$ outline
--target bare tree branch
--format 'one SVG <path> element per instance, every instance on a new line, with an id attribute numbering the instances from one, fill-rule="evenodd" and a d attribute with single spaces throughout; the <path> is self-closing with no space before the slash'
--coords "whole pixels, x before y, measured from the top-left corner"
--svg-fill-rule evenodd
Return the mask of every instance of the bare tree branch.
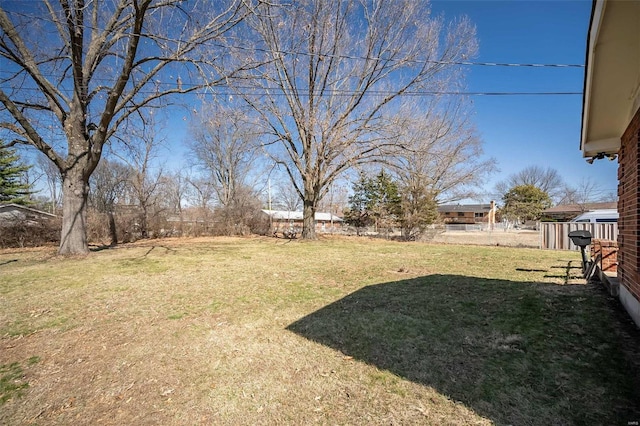
<path id="1" fill-rule="evenodd" d="M 264 146 L 276 163 L 284 166 L 294 185 L 300 182 L 304 203 L 304 221 L 303 238 L 315 238 L 313 216 L 318 203 L 332 182 L 349 168 L 374 161 L 385 161 L 384 155 L 394 151 L 397 140 L 391 126 L 407 90 L 434 89 L 446 86 L 459 77 L 447 63 L 474 55 L 475 48 L 474 29 L 464 19 L 452 26 L 445 36 L 443 20 L 432 18 L 427 3 L 408 0 L 388 2 L 366 0 L 361 2 L 317 0 L 303 0 L 287 6 L 277 3 L 260 3 L 250 22 L 257 35 L 254 51 L 244 52 L 245 57 L 267 64 L 262 68 L 244 74 L 243 86 L 236 87 L 238 93 L 262 118 L 263 133 L 273 138 Z"/>
<path id="2" fill-rule="evenodd" d="M 3 127 L 17 136 L 12 143 L 26 142 L 46 154 L 57 165 L 63 179 L 63 231 L 60 253 L 88 253 L 85 221 L 89 179 L 99 162 L 105 145 L 143 108 L 158 107 L 163 99 L 223 83 L 239 69 L 252 69 L 256 64 L 245 62 L 240 64 L 222 63 L 230 48 L 224 37 L 250 13 L 250 0 L 228 0 L 216 2 L 169 0 L 43 0 L 30 2 L 28 9 L 21 10 L 0 8 L 0 55 L 7 64 L 0 91 L 0 121 Z M 46 140 L 61 134 L 65 135 L 67 148 L 56 139 Z"/>
<path id="3" fill-rule="evenodd" d="M 256 166 L 256 160 L 259 146 L 256 142 L 255 126 L 247 115 L 240 110 L 218 106 L 204 111 L 191 129 L 192 138 L 189 147 L 194 160 L 205 172 L 210 179 L 220 205 L 226 208 L 233 207 L 236 203 L 243 187 L 248 186 L 252 171 Z"/>

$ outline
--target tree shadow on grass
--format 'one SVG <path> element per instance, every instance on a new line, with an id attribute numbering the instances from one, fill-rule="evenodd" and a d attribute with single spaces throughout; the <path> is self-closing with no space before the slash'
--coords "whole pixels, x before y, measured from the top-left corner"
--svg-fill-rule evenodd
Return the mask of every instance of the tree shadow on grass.
<path id="1" fill-rule="evenodd" d="M 619 321 L 607 296 L 594 285 L 569 286 L 484 279 L 452 275 L 431 275 L 426 277 L 367 286 L 289 325 L 288 330 L 372 365 L 417 383 L 429 386 L 500 424 L 626 424 L 640 419 L 640 376 L 637 363 L 631 359 L 640 347 L 640 333 Z"/>
<path id="2" fill-rule="evenodd" d="M 101 245 L 91 245 L 89 246 L 89 250 L 92 252 L 98 252 L 106 250 L 114 249 L 117 246 L 115 245 L 111 245 L 103 244 Z"/>

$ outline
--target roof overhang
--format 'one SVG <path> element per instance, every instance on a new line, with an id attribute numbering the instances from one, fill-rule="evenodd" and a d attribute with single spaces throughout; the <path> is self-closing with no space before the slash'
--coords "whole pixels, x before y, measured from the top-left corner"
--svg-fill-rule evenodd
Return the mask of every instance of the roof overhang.
<path id="1" fill-rule="evenodd" d="M 602 154 L 617 154 L 620 148 L 620 139 L 640 105 L 640 1 L 610 0 L 594 0 L 588 37 L 582 119 L 581 148 L 584 157 L 592 157 Z"/>

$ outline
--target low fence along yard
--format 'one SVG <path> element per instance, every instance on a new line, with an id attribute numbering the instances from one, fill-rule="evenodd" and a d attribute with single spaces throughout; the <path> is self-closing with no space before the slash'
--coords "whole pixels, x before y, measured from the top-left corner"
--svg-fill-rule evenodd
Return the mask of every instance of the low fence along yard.
<path id="1" fill-rule="evenodd" d="M 588 223 L 566 222 L 542 222 L 540 225 L 540 248 L 544 249 L 559 250 L 579 250 L 579 247 L 573 244 L 568 236 L 569 232 L 576 230 L 587 230 L 591 232 L 592 238 L 596 239 L 605 240 L 617 241 L 618 235 L 618 223 Z"/>

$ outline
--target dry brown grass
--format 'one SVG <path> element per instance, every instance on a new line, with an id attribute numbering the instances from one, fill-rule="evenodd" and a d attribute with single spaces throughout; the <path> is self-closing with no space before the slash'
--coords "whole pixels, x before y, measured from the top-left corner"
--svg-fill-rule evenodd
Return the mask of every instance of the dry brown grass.
<path id="1" fill-rule="evenodd" d="M 573 253 L 490 247 L 447 246 L 338 238 L 309 242 L 254 238 L 202 238 L 147 241 L 93 253 L 85 258 L 57 258 L 54 249 L 0 251 L 0 366 L 18 362 L 29 388 L 0 407 L 0 424 L 165 424 L 346 424 L 567 424 L 620 419 L 636 412 L 629 399 L 637 396 L 632 387 L 637 371 L 591 367 L 606 357 L 618 363 L 628 359 L 616 344 L 627 333 L 603 293 L 587 285 L 563 286 L 567 271 L 575 275 L 580 255 Z"/>

